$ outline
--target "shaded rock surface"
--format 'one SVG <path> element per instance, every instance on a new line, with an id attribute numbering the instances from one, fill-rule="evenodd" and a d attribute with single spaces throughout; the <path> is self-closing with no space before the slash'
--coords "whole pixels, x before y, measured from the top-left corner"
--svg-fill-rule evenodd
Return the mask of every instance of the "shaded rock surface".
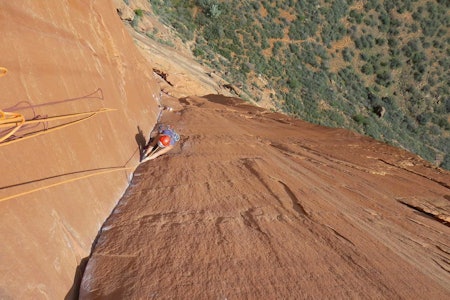
<path id="1" fill-rule="evenodd" d="M 375 298 L 380 299 L 415 298 L 448 299 L 450 295 L 450 229 L 447 224 L 404 203 L 422 202 L 448 213 L 450 196 L 450 174 L 429 164 L 412 154 L 342 129 L 331 129 L 313 125 L 246 104 L 237 99 L 208 95 L 203 97 L 169 98 L 163 100 L 176 111 L 164 114 L 163 121 L 174 125 L 181 133 L 181 141 L 171 153 L 139 166 L 127 191 L 103 226 L 83 277 L 80 293 L 82 299 L 232 299 Z"/>

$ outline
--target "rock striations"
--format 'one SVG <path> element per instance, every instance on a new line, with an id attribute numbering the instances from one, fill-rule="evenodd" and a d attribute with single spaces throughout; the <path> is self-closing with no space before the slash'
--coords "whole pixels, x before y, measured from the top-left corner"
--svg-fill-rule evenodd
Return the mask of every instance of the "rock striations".
<path id="1" fill-rule="evenodd" d="M 174 113 L 165 113 L 163 121 L 173 124 L 181 133 L 181 143 L 172 153 L 139 166 L 127 191 L 102 228 L 82 281 L 80 295 L 82 299 L 305 299 L 350 298 L 379 299 L 418 298 L 447 299 L 450 295 L 450 229 L 445 221 L 408 205 L 410 201 L 426 203 L 449 214 L 450 174 L 434 167 L 409 153 L 344 130 L 316 126 L 243 103 L 237 99 L 210 95 L 202 97 L 181 98 Z"/>

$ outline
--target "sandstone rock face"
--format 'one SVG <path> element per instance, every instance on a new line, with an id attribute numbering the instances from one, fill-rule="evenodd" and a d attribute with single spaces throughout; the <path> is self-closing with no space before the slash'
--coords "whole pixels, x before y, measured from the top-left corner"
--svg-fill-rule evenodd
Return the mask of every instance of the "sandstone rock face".
<path id="1" fill-rule="evenodd" d="M 8 69 L 6 76 L 0 77 L 0 107 L 1 111 L 21 113 L 29 120 L 113 108 L 118 110 L 96 115 L 79 123 L 11 144 L 0 144 L 0 238 L 0 299 L 63 299 L 71 289 L 77 267 L 89 254 L 92 243 L 100 227 L 126 189 L 129 177 L 139 160 L 138 142 L 142 143 L 143 133 L 148 133 L 156 121 L 159 89 L 154 83 L 152 68 L 138 51 L 110 1 L 1 1 L 0 15 L 1 53 L 0 67 Z M 15 133 L 17 138 L 32 133 L 42 133 L 47 129 L 84 118 L 80 116 L 67 119 L 49 122 L 45 121 L 25 126 Z M 0 133 L 4 135 L 6 129 L 2 127 Z"/>
<path id="2" fill-rule="evenodd" d="M 0 110 L 15 112 L 38 122 L 20 128 L 15 138 L 25 138 L 36 132 L 42 135 L 0 145 L 1 174 L 0 179 L 0 299 L 75 299 L 80 291 L 81 299 L 191 299 L 370 298 L 415 298 L 446 299 L 450 298 L 449 255 L 450 176 L 448 172 L 433 167 L 411 154 L 344 130 L 319 127 L 221 96 L 185 97 L 194 94 L 227 93 L 220 78 L 209 78 L 204 70 L 174 49 L 167 49 L 133 31 L 134 42 L 115 11 L 123 4 L 119 1 L 2 1 L 0 12 L 1 59 L 0 70 Z M 171 153 L 138 166 L 138 151 L 156 121 L 161 94 L 155 80 L 161 83 L 164 96 L 161 103 L 174 108 L 173 112 L 165 111 L 162 121 L 173 124 L 181 134 L 181 141 Z M 105 108 L 118 110 L 69 118 L 50 122 L 45 118 L 100 110 Z M 147 0 L 129 0 L 130 9 L 150 9 Z M 7 130 L 0 126 L 0 138 Z M 165 79 L 152 70 L 159 70 Z"/>
<path id="3" fill-rule="evenodd" d="M 412 299 L 417 298 L 446 299 L 450 298 L 450 278 L 448 262 L 450 258 L 450 229 L 445 221 L 415 208 L 422 202 L 448 214 L 450 195 L 450 174 L 406 152 L 344 130 L 320 127 L 251 106 L 236 99 L 210 95 L 204 97 L 170 98 L 162 99 L 176 110 L 163 114 L 163 121 L 174 125 L 181 135 L 181 141 L 172 152 L 139 166 L 127 191 L 103 227 L 88 263 L 81 285 L 80 299 L 396 299 Z"/>

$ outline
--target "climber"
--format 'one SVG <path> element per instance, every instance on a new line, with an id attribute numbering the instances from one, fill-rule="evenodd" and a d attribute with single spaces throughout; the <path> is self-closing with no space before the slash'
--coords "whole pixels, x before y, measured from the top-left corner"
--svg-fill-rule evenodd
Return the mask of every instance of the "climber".
<path id="1" fill-rule="evenodd" d="M 159 127 L 158 134 L 155 138 L 151 139 L 148 145 L 145 149 L 140 163 L 150 160 L 154 159 L 167 152 L 174 148 L 174 145 L 179 141 L 180 137 L 173 129 L 170 125 L 168 126 L 160 125 Z"/>

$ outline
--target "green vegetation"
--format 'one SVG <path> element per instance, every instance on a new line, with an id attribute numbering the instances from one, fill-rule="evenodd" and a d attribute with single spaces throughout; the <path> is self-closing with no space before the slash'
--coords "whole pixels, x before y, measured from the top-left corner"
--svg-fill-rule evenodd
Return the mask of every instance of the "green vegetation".
<path id="1" fill-rule="evenodd" d="M 132 27 L 136 29 L 140 20 L 143 16 L 144 15 L 144 11 L 142 9 L 138 8 L 139 9 L 135 9 L 134 12 L 135 14 L 133 20 L 131 22 Z M 128 6 L 128 3 L 127 4 Z"/>
<path id="2" fill-rule="evenodd" d="M 448 120 L 450 109 L 450 41 L 448 29 L 450 24 L 449 1 L 435 0 L 422 1 L 414 0 L 370 0 L 366 1 L 336 0 L 251 0 L 247 1 L 229 0 L 150 0 L 153 10 L 167 24 L 175 28 L 183 40 L 193 42 L 192 51 L 200 61 L 225 74 L 230 82 L 240 83 L 248 94 L 259 75 L 268 80 L 267 88 L 272 88 L 279 93 L 272 98 L 278 108 L 284 112 L 308 121 L 328 126 L 345 127 L 406 149 L 450 169 L 450 126 Z M 378 113 L 381 106 L 385 112 L 381 118 Z"/>
<path id="3" fill-rule="evenodd" d="M 135 9 L 134 12 L 136 15 L 136 16 L 141 17 L 145 14 L 144 13 L 142 9 L 138 8 L 139 9 Z"/>

